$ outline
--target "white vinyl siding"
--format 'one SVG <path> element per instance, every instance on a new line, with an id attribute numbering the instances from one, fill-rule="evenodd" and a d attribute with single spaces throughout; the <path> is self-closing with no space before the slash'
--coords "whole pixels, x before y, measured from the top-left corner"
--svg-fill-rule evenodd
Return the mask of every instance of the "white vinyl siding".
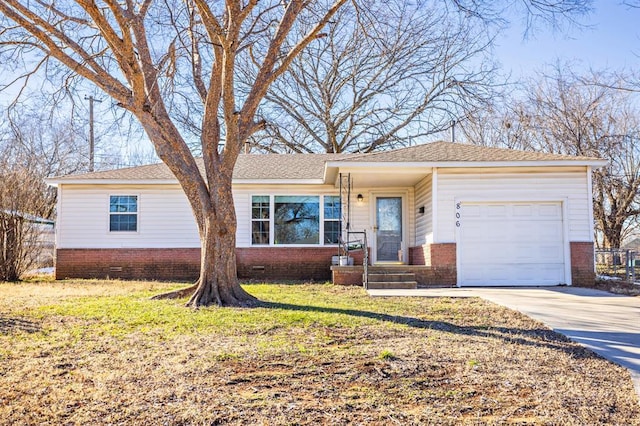
<path id="1" fill-rule="evenodd" d="M 57 248 L 178 248 L 199 247 L 200 243 L 196 225 L 189 205 L 184 194 L 178 185 L 157 185 L 152 186 L 132 185 L 60 185 L 59 192 L 57 231 Z M 109 208 L 110 196 L 115 194 L 136 194 L 138 198 L 138 232 L 109 232 Z"/>
<path id="2" fill-rule="evenodd" d="M 179 185 L 80 185 L 62 184 L 59 188 L 59 198 L 58 202 L 59 216 L 56 228 L 58 237 L 57 242 L 59 248 L 177 248 L 200 247 L 198 232 L 189 204 Z M 332 185 L 235 185 L 233 192 L 237 223 L 236 247 L 251 247 L 251 195 L 338 195 L 338 190 Z M 109 232 L 109 197 L 114 194 L 138 194 L 138 233 Z M 355 231 L 366 231 L 370 242 L 373 234 L 369 203 L 370 194 L 375 188 L 357 188 L 354 192 L 351 202 L 351 229 Z M 415 211 L 413 188 L 385 188 L 385 193 L 406 194 L 408 212 Z M 407 220 L 408 240 L 404 247 L 411 247 L 415 240 L 415 216 L 409 213 Z M 362 204 L 355 201 L 358 193 L 364 196 Z"/>
<path id="3" fill-rule="evenodd" d="M 566 217 L 569 241 L 592 241 L 593 237 L 589 220 L 591 207 L 586 170 L 562 173 L 558 171 L 548 172 L 543 171 L 519 173 L 515 172 L 502 173 L 492 169 L 482 172 L 458 171 L 447 169 L 438 169 L 438 173 L 436 201 L 437 209 L 435 221 L 437 225 L 436 235 L 437 243 L 456 242 L 455 227 L 455 201 L 485 201 L 489 202 L 500 201 L 520 202 L 525 201 L 551 201 L 566 202 Z"/>
<path id="4" fill-rule="evenodd" d="M 521 201 L 556 201 L 565 203 L 568 241 L 592 241 L 592 225 L 589 220 L 591 207 L 586 168 L 563 172 L 557 168 L 552 170 L 541 168 L 520 173 L 514 167 L 506 172 L 499 169 L 437 169 L 437 180 L 427 175 L 413 187 L 371 188 L 355 187 L 352 193 L 351 208 L 351 231 L 367 231 L 370 243 L 373 238 L 372 196 L 404 196 L 407 202 L 402 204 L 406 212 L 406 239 L 403 243 L 405 248 L 432 242 L 440 243 L 456 241 L 455 224 L 455 200 L 523 202 Z M 200 243 L 196 225 L 189 205 L 179 185 L 93 185 L 59 184 L 57 242 L 58 248 L 170 248 L 199 247 Z M 338 189 L 333 185 L 235 184 L 233 190 L 237 221 L 237 247 L 251 247 L 251 195 L 338 195 Z M 109 232 L 109 196 L 116 194 L 134 194 L 138 196 L 138 229 L 137 233 Z M 357 193 L 364 196 L 362 204 L 356 201 Z M 426 207 L 424 215 L 417 213 L 420 206 Z"/>
<path id="5" fill-rule="evenodd" d="M 430 174 L 416 185 L 415 190 L 415 209 L 414 209 L 416 217 L 415 245 L 419 246 L 433 242 L 432 241 L 433 232 L 432 209 L 432 175 Z M 420 207 L 424 207 L 424 213 L 419 213 Z"/>

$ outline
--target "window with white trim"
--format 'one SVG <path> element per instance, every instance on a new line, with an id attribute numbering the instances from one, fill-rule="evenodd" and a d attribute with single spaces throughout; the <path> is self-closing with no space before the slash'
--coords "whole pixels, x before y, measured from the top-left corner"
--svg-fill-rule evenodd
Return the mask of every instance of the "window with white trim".
<path id="1" fill-rule="evenodd" d="M 324 244 L 338 244 L 341 231 L 340 226 L 340 216 L 341 208 L 339 196 L 324 196 Z"/>
<path id="2" fill-rule="evenodd" d="M 330 245 L 337 244 L 340 231 L 340 196 L 300 195 L 253 195 L 251 199 L 251 245 Z"/>
<path id="3" fill-rule="evenodd" d="M 252 214 L 251 218 L 252 240 L 253 245 L 269 245 L 270 229 L 270 196 L 252 196 Z"/>
<path id="4" fill-rule="evenodd" d="M 288 196 L 274 196 L 274 244 L 279 245 L 304 244 L 319 244 L 320 226 L 320 196 Z"/>
<path id="5" fill-rule="evenodd" d="M 110 195 L 109 214 L 109 232 L 136 232 L 138 228 L 138 196 L 134 195 Z"/>

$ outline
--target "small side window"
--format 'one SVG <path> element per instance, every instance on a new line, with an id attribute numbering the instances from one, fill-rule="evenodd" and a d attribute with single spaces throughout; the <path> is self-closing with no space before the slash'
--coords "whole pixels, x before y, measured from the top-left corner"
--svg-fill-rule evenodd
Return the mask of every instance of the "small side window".
<path id="1" fill-rule="evenodd" d="M 324 244 L 337 244 L 341 233 L 340 224 L 341 205 L 339 196 L 324 196 Z"/>
<path id="2" fill-rule="evenodd" d="M 269 245 L 270 227 L 270 196 L 252 196 L 252 245 Z"/>
<path id="3" fill-rule="evenodd" d="M 109 232 L 137 232 L 138 212 L 138 197 L 133 195 L 110 195 L 109 220 Z"/>

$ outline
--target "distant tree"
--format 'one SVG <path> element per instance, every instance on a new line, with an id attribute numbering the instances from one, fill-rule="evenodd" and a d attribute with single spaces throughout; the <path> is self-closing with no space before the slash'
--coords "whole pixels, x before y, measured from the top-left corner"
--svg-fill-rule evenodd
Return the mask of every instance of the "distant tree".
<path id="1" fill-rule="evenodd" d="M 14 109 L 12 115 L 5 115 L 3 122 L 7 124 L 0 130 L 0 281 L 14 281 L 19 279 L 23 273 L 35 267 L 43 249 L 42 240 L 43 220 L 53 219 L 56 200 L 56 191 L 45 184 L 44 179 L 53 175 L 70 173 L 82 170 L 86 167 L 86 157 L 83 158 L 80 142 L 68 124 L 64 125 L 48 119 L 44 114 L 31 112 L 25 108 Z"/>
<path id="2" fill-rule="evenodd" d="M 476 111 L 488 104 L 495 92 L 492 80 L 496 71 L 487 58 L 491 38 L 477 20 L 446 9 L 441 2 L 419 2 L 415 4 L 399 0 L 372 4 L 365 10 L 354 4 L 343 7 L 334 18 L 334 24 L 328 27 L 323 43 L 308 48 L 295 59 L 283 77 L 270 86 L 260 111 L 267 123 L 263 131 L 254 135 L 251 142 L 264 150 L 278 152 L 366 152 L 406 145 L 422 137 L 439 133 L 450 127 L 451 120 Z"/>
<path id="3" fill-rule="evenodd" d="M 39 221 L 51 213 L 52 204 L 51 195 L 46 189 L 40 175 L 33 169 L 33 165 L 20 159 L 20 164 L 8 162 L 8 152 L 1 150 L 0 157 L 0 281 L 17 281 L 23 273 L 35 266 L 43 247 L 39 246 L 40 236 Z"/>
<path id="4" fill-rule="evenodd" d="M 489 60 L 494 34 L 506 21 L 506 13 L 525 18 L 526 33 L 541 23 L 556 29 L 590 11 L 590 0 L 535 1 L 521 0 L 486 1 L 464 0 L 407 2 L 399 0 L 383 2 L 355 2 L 340 9 L 326 33 L 326 42 L 309 48 L 296 58 L 285 75 L 271 86 L 260 111 L 266 122 L 265 128 L 251 137 L 251 148 L 269 152 L 363 152 L 405 146 L 450 128 L 451 124 L 490 108 L 498 96 L 495 65 Z M 245 79 L 252 81 L 253 75 L 245 75 Z"/>

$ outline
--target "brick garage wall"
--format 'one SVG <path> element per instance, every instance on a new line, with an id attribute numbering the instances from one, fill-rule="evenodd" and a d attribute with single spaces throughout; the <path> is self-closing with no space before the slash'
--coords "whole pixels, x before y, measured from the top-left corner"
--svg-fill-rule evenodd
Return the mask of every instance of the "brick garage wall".
<path id="1" fill-rule="evenodd" d="M 427 278 L 425 284 L 432 285 L 452 286 L 457 284 L 456 253 L 456 243 L 434 243 L 429 246 L 430 256 L 431 276 Z"/>
<path id="2" fill-rule="evenodd" d="M 439 267 L 456 267 L 456 243 L 434 243 L 409 248 L 409 260 L 411 265 L 423 265 Z"/>
<path id="3" fill-rule="evenodd" d="M 150 249 L 58 249 L 56 259 L 56 279 L 73 278 L 98 278 L 149 279 L 184 281 L 192 281 L 198 278 L 200 266 L 200 248 L 176 249 Z M 337 247 L 300 248 L 263 247 L 259 248 L 236 248 L 238 274 L 239 278 L 250 279 L 330 280 L 332 275 L 330 269 L 332 257 L 337 254 Z M 350 253 L 356 262 L 362 263 L 363 252 Z"/>
<path id="4" fill-rule="evenodd" d="M 591 286 L 595 283 L 594 246 L 592 242 L 570 242 L 571 262 L 571 271 L 572 285 Z"/>
<path id="5" fill-rule="evenodd" d="M 58 249 L 56 253 L 56 279 L 75 278 L 98 278 L 149 279 L 185 281 L 192 281 L 198 278 L 200 266 L 200 248 L 185 248 L 183 249 Z"/>
<path id="6" fill-rule="evenodd" d="M 430 257 L 432 266 L 456 266 L 456 243 L 435 243 L 430 245 Z"/>

